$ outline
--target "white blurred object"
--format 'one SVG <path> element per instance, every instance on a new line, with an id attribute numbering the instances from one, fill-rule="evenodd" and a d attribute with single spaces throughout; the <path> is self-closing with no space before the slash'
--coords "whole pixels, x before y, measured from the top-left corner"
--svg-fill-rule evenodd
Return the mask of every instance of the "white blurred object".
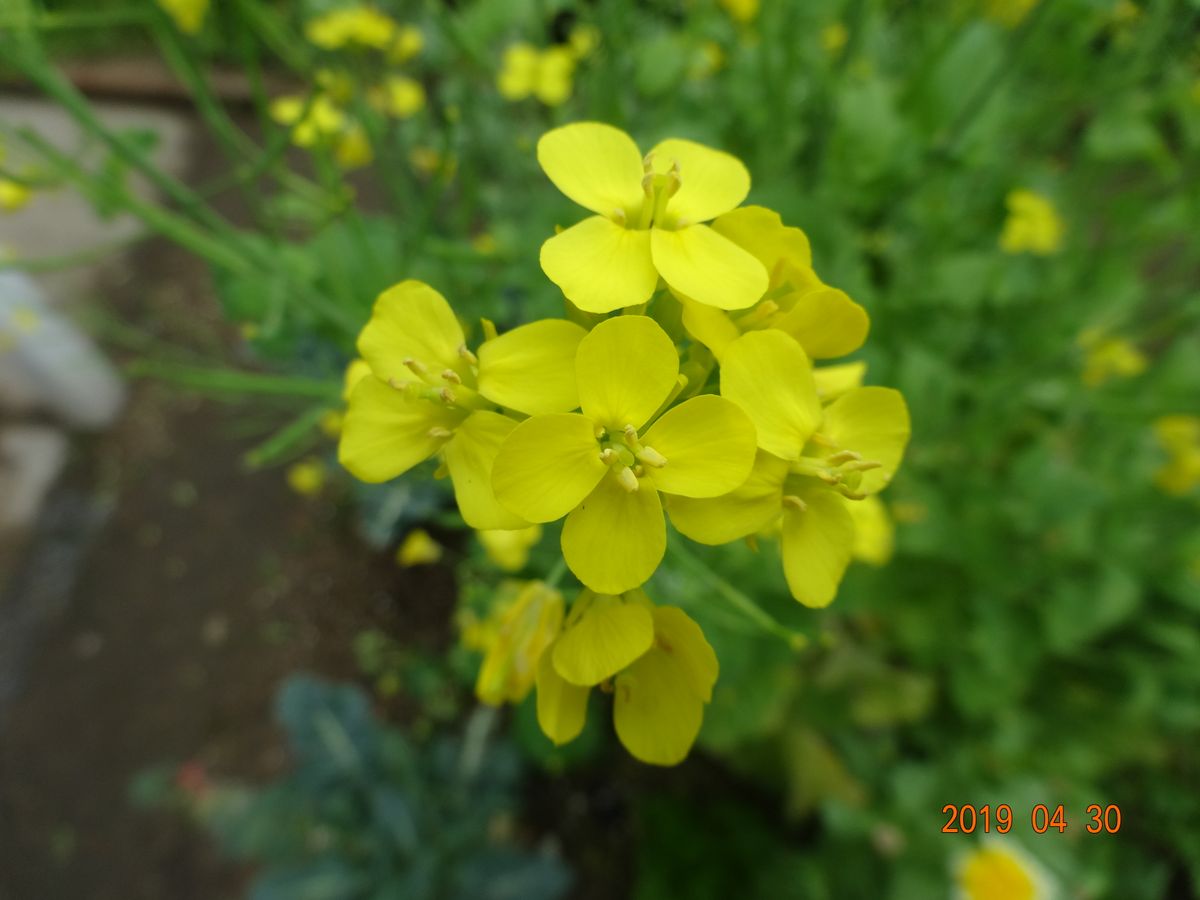
<path id="1" fill-rule="evenodd" d="M 37 284 L 26 273 L 4 269 L 0 274 L 0 410 L 40 410 L 52 414 L 69 427 L 88 430 L 102 429 L 112 424 L 124 404 L 125 390 L 119 375 L 91 340 L 67 319 L 50 307 Z"/>
<path id="2" fill-rule="evenodd" d="M 0 535 L 9 529 L 31 527 L 46 494 L 57 478 L 66 461 L 68 443 L 65 435 L 54 427 L 38 425 L 20 425 L 0 430 Z"/>

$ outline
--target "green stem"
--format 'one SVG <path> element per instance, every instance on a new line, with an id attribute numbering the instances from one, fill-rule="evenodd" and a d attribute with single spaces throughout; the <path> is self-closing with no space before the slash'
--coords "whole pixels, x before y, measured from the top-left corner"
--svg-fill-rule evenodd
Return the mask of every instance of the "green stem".
<path id="1" fill-rule="evenodd" d="M 244 461 L 248 467 L 256 469 L 272 463 L 291 450 L 310 434 L 332 407 L 327 403 L 321 403 L 306 410 L 273 434 L 269 438 L 247 452 L 244 457 Z"/>
<path id="2" fill-rule="evenodd" d="M 335 380 L 325 380 L 300 376 L 289 376 L 244 372 L 236 370 L 186 366 L 151 360 L 137 360 L 126 366 L 126 372 L 132 377 L 152 378 L 205 392 L 228 395 L 261 395 L 319 399 L 334 404 L 340 403 L 342 386 Z"/>
<path id="3" fill-rule="evenodd" d="M 731 584 L 715 572 L 689 549 L 681 538 L 673 532 L 668 532 L 668 546 L 675 560 L 681 563 L 747 620 L 758 626 L 763 630 L 781 639 L 794 649 L 799 649 L 808 642 L 808 638 L 801 633 L 788 628 L 760 607 L 754 600 Z"/>

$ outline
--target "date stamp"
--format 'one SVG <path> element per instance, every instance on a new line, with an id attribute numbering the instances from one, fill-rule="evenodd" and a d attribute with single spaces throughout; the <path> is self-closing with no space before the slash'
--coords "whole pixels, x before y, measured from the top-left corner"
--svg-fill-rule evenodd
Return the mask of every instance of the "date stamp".
<path id="1" fill-rule="evenodd" d="M 1061 803 L 1053 807 L 1037 803 L 1029 812 L 1028 822 L 1034 834 L 1043 835 L 1052 831 L 1062 834 L 1081 825 L 1088 834 L 1117 834 L 1121 829 L 1122 817 L 1119 805 L 1090 804 L 1085 808 L 1082 820 L 1076 820 Z M 1010 833 L 1016 821 L 1012 807 L 1007 804 L 977 806 L 969 804 L 947 804 L 941 809 L 947 819 L 941 830 L 943 834 Z"/>

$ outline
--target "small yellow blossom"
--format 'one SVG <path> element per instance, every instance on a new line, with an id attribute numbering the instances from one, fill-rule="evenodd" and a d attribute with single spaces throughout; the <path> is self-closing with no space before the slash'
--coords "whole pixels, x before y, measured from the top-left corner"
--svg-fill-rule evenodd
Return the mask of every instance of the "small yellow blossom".
<path id="1" fill-rule="evenodd" d="M 399 53 L 402 59 L 413 55 L 421 49 L 420 33 L 414 29 L 403 28 L 385 13 L 374 7 L 362 4 L 332 10 L 309 21 L 305 28 L 305 35 L 312 44 L 325 50 L 335 50 L 354 45 L 391 53 Z"/>
<path id="2" fill-rule="evenodd" d="M 1078 343 L 1085 352 L 1084 368 L 1080 378 L 1087 387 L 1099 387 L 1111 380 L 1135 377 L 1144 372 L 1148 365 L 1148 361 L 1135 345 L 1123 337 L 1108 335 L 1097 329 L 1089 329 L 1080 336 Z"/>
<path id="3" fill-rule="evenodd" d="M 818 396 L 810 362 L 800 345 L 782 330 L 770 329 L 745 333 L 727 348 L 722 363 L 720 391 L 750 417 L 756 428 L 759 451 L 750 478 L 731 493 L 711 499 L 672 498 L 669 509 L 673 523 L 682 534 L 704 544 L 721 544 L 756 533 L 782 519 L 781 542 L 785 578 L 793 596 L 809 607 L 824 607 L 832 601 L 853 553 L 856 539 L 855 517 L 848 507 L 886 488 L 903 457 L 911 429 L 908 408 L 900 392 L 882 387 L 863 387 L 848 391 L 824 408 Z"/>
<path id="4" fill-rule="evenodd" d="M 477 532 L 481 544 L 490 560 L 501 569 L 508 572 L 518 572 L 527 564 L 531 549 L 541 539 L 542 531 L 541 525 L 534 525 L 526 528 L 509 530 L 481 530 Z"/>
<path id="5" fill-rule="evenodd" d="M 500 503 L 527 522 L 548 523 L 566 516 L 561 543 L 566 564 L 584 585 L 596 591 L 615 594 L 637 588 L 653 574 L 665 552 L 666 532 L 661 495 L 683 498 L 717 497 L 734 489 L 749 475 L 755 456 L 754 424 L 734 402 L 711 394 L 695 396 L 655 417 L 680 388 L 678 352 L 667 333 L 650 317 L 630 315 L 603 320 L 579 342 L 575 360 L 580 412 L 532 416 L 514 427 L 498 449 L 492 470 L 492 486 Z"/>
<path id="6" fill-rule="evenodd" d="M 760 0 L 718 0 L 721 6 L 731 18 L 740 23 L 746 24 L 755 20 L 760 12 Z"/>
<path id="7" fill-rule="evenodd" d="M 594 214 L 545 241 L 539 258 L 544 272 L 576 306 L 588 312 L 603 313 L 648 302 L 656 290 L 661 277 L 676 294 L 722 309 L 742 309 L 758 302 L 768 287 L 768 273 L 760 261 L 706 223 L 736 208 L 750 190 L 750 175 L 737 158 L 686 139 L 666 139 L 644 155 L 625 132 L 603 123 L 580 122 L 553 129 L 541 137 L 536 148 L 539 164 L 560 192 Z"/>
<path id="8" fill-rule="evenodd" d="M 336 439 L 340 434 L 343 426 L 344 418 L 344 414 L 341 410 L 331 409 L 323 413 L 318 423 L 318 426 L 322 433 L 328 437 Z"/>
<path id="9" fill-rule="evenodd" d="M 196 34 L 202 29 L 211 0 L 157 0 L 159 6 L 173 21 L 178 29 L 187 34 Z"/>
<path id="10" fill-rule="evenodd" d="M 1029 253 L 1037 255 L 1049 255 L 1057 252 L 1061 246 L 1065 229 L 1058 212 L 1048 198 L 1026 189 L 1017 189 L 1010 192 L 1006 199 L 1008 214 L 1000 238 L 1000 245 L 1003 251 L 1010 254 Z"/>
<path id="11" fill-rule="evenodd" d="M 395 558 L 397 563 L 403 567 L 410 567 L 435 564 L 440 561 L 444 553 L 444 549 L 425 529 L 417 528 L 408 533 L 397 549 Z"/>
<path id="12" fill-rule="evenodd" d="M 826 53 L 832 56 L 838 56 L 848 43 L 849 32 L 844 23 L 839 21 L 828 24 L 822 29 L 820 37 L 822 46 Z"/>
<path id="13" fill-rule="evenodd" d="M 28 187 L 11 180 L 0 178 L 0 212 L 11 212 L 23 208 L 30 200 L 32 193 Z"/>
<path id="14" fill-rule="evenodd" d="M 563 617 L 563 598 L 559 591 L 540 581 L 509 583 L 501 587 L 501 598 L 487 619 L 464 634 L 464 642 L 485 652 L 474 690 L 482 703 L 497 706 L 507 702 L 518 703 L 526 697 L 534 685 L 539 664 L 545 652 L 558 635 Z"/>
<path id="15" fill-rule="evenodd" d="M 726 61 L 725 52 L 717 42 L 710 40 L 706 40 L 697 45 L 692 55 L 692 59 L 688 71 L 688 77 L 695 81 L 704 81 L 722 69 Z"/>
<path id="16" fill-rule="evenodd" d="M 276 98 L 270 105 L 270 114 L 273 120 L 280 124 L 292 127 L 292 140 L 297 146 L 312 147 L 322 140 L 337 136 L 346 128 L 347 118 L 342 109 L 326 94 L 319 94 L 310 99 L 295 95 Z"/>
<path id="17" fill-rule="evenodd" d="M 491 471 L 498 447 L 518 423 L 500 410 L 512 410 L 534 417 L 576 409 L 579 403 L 573 360 L 585 330 L 572 322 L 552 319 L 530 323 L 483 342 L 476 354 L 467 348 L 462 327 L 444 297 L 427 284 L 409 279 L 381 293 L 371 318 L 359 336 L 358 351 L 369 366 L 369 374 L 360 375 L 353 388 L 339 443 L 339 462 L 360 480 L 377 484 L 397 477 L 432 456 L 440 457 L 450 476 L 461 515 L 468 525 L 477 529 L 523 528 L 531 523 L 500 505 L 493 493 Z"/>
<path id="18" fill-rule="evenodd" d="M 1019 25 L 1041 0 L 983 0 L 983 11 L 987 17 L 1009 28 Z"/>
<path id="19" fill-rule="evenodd" d="M 992 841 L 963 856 L 956 867 L 955 877 L 957 888 L 956 900 L 1048 900 L 1053 894 L 1048 878 L 1035 861 L 1017 848 L 1013 842 Z"/>
<path id="20" fill-rule="evenodd" d="M 541 51 L 525 42 L 512 45 L 506 49 L 497 79 L 497 88 L 506 100 L 519 101 L 533 96 L 546 105 L 559 106 L 569 98 L 573 88 L 573 78 L 577 57 L 572 49 L 566 46 L 555 46 Z"/>
<path id="21" fill-rule="evenodd" d="M 400 119 L 410 118 L 425 106 L 425 91 L 420 82 L 406 76 L 392 75 L 387 77 L 379 88 L 371 92 L 370 98 L 375 106 L 388 115 Z"/>
<path id="22" fill-rule="evenodd" d="M 338 137 L 333 146 L 334 158 L 339 167 L 349 170 L 362 167 L 368 165 L 374 158 L 373 148 L 365 128 L 357 123 L 345 131 Z"/>
<path id="23" fill-rule="evenodd" d="M 1155 483 L 1162 491 L 1175 496 L 1187 496 L 1200 482 L 1200 416 L 1180 414 L 1158 418 L 1153 425 L 1154 433 L 1161 448 L 1166 452 L 1168 459 L 1155 473 Z"/>
<path id="24" fill-rule="evenodd" d="M 686 757 L 697 736 L 718 675 L 718 659 L 699 626 L 678 607 L 657 606 L 640 590 L 610 596 L 584 590 L 574 602 L 560 637 L 543 653 L 537 672 L 537 709 L 539 723 L 544 733 L 559 746 L 576 738 L 585 724 L 589 692 L 597 685 L 612 684 L 613 717 L 618 739 L 635 758 L 654 765 L 676 765 Z"/>
<path id="25" fill-rule="evenodd" d="M 601 40 L 601 32 L 596 26 L 585 23 L 575 24 L 568 34 L 568 43 L 576 58 L 581 60 L 591 55 L 599 45 Z"/>
<path id="26" fill-rule="evenodd" d="M 320 492 L 324 486 L 327 473 L 324 465 L 319 459 L 309 458 L 298 462 L 289 467 L 286 474 L 287 482 L 290 488 L 299 495 L 309 497 L 314 496 Z"/>

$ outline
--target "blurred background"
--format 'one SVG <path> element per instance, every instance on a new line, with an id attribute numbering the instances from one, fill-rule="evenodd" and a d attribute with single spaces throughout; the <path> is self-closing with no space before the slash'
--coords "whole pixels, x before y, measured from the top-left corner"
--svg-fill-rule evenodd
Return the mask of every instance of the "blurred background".
<path id="1" fill-rule="evenodd" d="M 337 0 L 0 0 L 0 898 L 15 900 L 510 898 L 1200 898 L 1200 4 L 1195 0 L 646 0 L 382 0 L 368 6 Z M 667 561 L 653 583 L 702 623 L 722 670 L 697 748 L 682 766 L 658 771 L 629 759 L 599 716 L 576 743 L 557 749 L 539 733 L 532 699 L 497 712 L 473 699 L 480 618 L 521 579 L 543 577 L 558 554 L 552 531 L 534 547 L 486 547 L 452 515 L 446 485 L 431 475 L 374 488 L 356 483 L 336 465 L 345 371 L 376 294 L 403 277 L 429 280 L 473 323 L 486 316 L 503 328 L 562 311 L 563 299 L 535 262 L 541 241 L 577 215 L 538 169 L 533 146 L 548 127 L 588 118 L 618 125 L 646 146 L 673 135 L 734 152 L 753 173 L 751 197 L 809 234 L 817 272 L 870 311 L 866 382 L 899 387 L 913 412 L 910 451 L 833 606 L 813 612 L 791 601 L 776 564 L 738 544 Z M 750 598 L 760 617 L 685 598 Z"/>

